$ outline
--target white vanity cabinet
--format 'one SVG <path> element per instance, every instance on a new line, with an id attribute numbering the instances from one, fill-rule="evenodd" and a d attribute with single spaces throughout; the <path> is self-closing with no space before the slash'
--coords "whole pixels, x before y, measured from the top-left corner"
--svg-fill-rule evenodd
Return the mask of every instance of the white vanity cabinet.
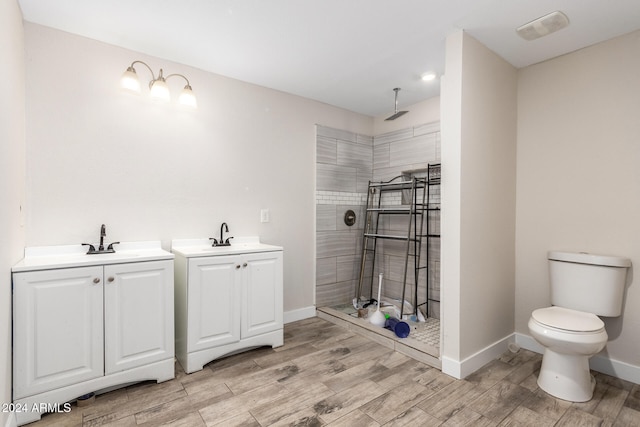
<path id="1" fill-rule="evenodd" d="M 62 404 L 90 392 L 138 381 L 154 379 L 159 382 L 174 378 L 173 254 L 160 250 L 159 243 L 144 250 L 104 255 L 69 255 L 31 259 L 27 257 L 13 269 L 13 399 L 15 407 L 23 410 L 16 413 L 19 425 L 39 419 L 41 404 Z"/>
<path id="2" fill-rule="evenodd" d="M 283 343 L 283 251 L 281 247 L 261 244 L 256 239 L 244 243 L 236 242 L 230 247 L 212 247 L 207 240 L 173 240 L 172 249 L 175 255 L 175 279 L 176 355 L 186 373 L 190 373 L 202 369 L 205 364 L 224 355 L 260 346 L 280 347 Z"/>
<path id="3" fill-rule="evenodd" d="M 104 267 L 104 309 L 105 375 L 128 370 L 160 361 L 174 358 L 173 273 L 173 260 L 108 265 Z"/>

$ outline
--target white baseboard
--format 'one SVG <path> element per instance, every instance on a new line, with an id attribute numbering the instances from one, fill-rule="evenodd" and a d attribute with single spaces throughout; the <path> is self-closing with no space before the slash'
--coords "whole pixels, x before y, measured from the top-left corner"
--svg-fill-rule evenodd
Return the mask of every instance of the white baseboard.
<path id="1" fill-rule="evenodd" d="M 623 362 L 611 359 L 602 354 L 597 354 L 589 360 L 590 368 L 595 371 L 638 384 L 640 384 L 640 366 L 633 365 Z M 540 354 L 544 354 L 544 348 L 536 341 L 531 336 L 519 333 L 515 333 L 515 342 L 521 347 Z"/>
<path id="2" fill-rule="evenodd" d="M 315 317 L 316 315 L 316 310 L 315 306 L 306 307 L 289 311 L 284 312 L 284 316 L 283 319 L 285 324 L 308 318 Z"/>
<path id="3" fill-rule="evenodd" d="M 513 335 L 509 336 L 497 341 L 463 360 L 458 361 L 442 355 L 442 372 L 455 378 L 461 379 L 466 377 L 501 355 L 507 350 L 509 342 L 513 342 Z"/>

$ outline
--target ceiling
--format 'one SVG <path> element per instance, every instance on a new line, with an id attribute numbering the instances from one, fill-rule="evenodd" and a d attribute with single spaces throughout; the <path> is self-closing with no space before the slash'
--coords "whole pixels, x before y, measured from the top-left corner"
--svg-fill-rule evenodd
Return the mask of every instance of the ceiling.
<path id="1" fill-rule="evenodd" d="M 426 72 L 435 72 L 439 77 L 444 71 L 445 39 L 451 32 L 462 29 L 518 68 L 539 62 L 633 31 L 640 28 L 640 0 L 630 0 L 289 0 L 18 0 L 25 20 L 255 84 L 312 99 L 370 116 L 388 115 L 394 111 L 394 87 L 402 88 L 398 96 L 399 108 L 439 95 L 439 79 L 426 83 L 419 78 Z M 558 9 L 568 16 L 570 23 L 567 28 L 533 41 L 524 41 L 516 33 L 514 28 Z M 197 96 L 197 81 L 191 81 L 194 91 Z"/>

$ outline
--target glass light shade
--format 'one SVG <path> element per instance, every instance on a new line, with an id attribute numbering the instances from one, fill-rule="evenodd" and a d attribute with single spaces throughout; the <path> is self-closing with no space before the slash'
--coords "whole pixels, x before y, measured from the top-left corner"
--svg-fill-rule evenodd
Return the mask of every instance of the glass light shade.
<path id="1" fill-rule="evenodd" d="M 150 96 L 155 99 L 158 99 L 164 101 L 170 101 L 170 94 L 168 86 L 164 80 L 155 80 L 152 84 L 150 90 Z"/>
<path id="2" fill-rule="evenodd" d="M 193 93 L 191 86 L 187 85 L 186 85 L 182 91 L 179 97 L 179 103 L 182 105 L 188 106 L 193 108 L 197 108 L 197 101 L 195 96 Z"/>
<path id="3" fill-rule="evenodd" d="M 121 86 L 122 88 L 133 92 L 140 93 L 141 91 L 140 81 L 139 80 L 136 72 L 132 67 L 128 67 L 128 68 L 123 74 L 121 80 Z"/>

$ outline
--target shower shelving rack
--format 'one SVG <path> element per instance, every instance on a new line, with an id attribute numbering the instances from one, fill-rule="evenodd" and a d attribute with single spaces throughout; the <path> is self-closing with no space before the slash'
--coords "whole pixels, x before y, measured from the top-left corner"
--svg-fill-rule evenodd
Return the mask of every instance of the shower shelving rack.
<path id="1" fill-rule="evenodd" d="M 413 171 L 411 175 L 404 174 L 387 181 L 369 182 L 367 194 L 366 219 L 363 235 L 361 265 L 356 299 L 360 299 L 365 280 L 369 279 L 369 298 L 372 299 L 376 255 L 379 239 L 402 241 L 405 245 L 404 266 L 402 276 L 402 297 L 401 301 L 405 301 L 409 274 L 414 274 L 412 294 L 413 314 L 417 315 L 419 308 L 424 305 L 426 316 L 430 317 L 429 302 L 439 302 L 429 296 L 429 277 L 436 277 L 427 271 L 429 264 L 429 244 L 431 239 L 439 238 L 439 214 L 440 210 L 439 193 L 440 177 L 440 164 L 429 164 L 427 168 L 420 171 Z M 386 216 L 403 216 L 407 218 L 407 234 L 392 234 L 380 228 L 381 219 Z M 424 271 L 424 289 L 425 301 L 419 302 L 420 272 Z M 424 258 L 420 257 L 425 240 L 427 244 Z M 404 303 L 401 303 L 400 314 L 405 315 Z M 369 273 L 367 269 L 368 261 L 371 261 Z"/>

